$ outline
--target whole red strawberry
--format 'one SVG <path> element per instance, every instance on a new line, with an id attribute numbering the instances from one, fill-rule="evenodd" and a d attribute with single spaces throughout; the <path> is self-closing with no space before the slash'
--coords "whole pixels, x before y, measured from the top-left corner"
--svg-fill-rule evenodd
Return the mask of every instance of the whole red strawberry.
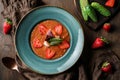
<path id="1" fill-rule="evenodd" d="M 108 32 L 109 32 L 111 28 L 111 24 L 110 23 L 106 23 L 103 25 L 103 29 Z"/>
<path id="2" fill-rule="evenodd" d="M 105 6 L 112 7 L 110 8 L 114 7 L 115 3 L 116 0 L 107 0 L 105 4 Z"/>
<path id="3" fill-rule="evenodd" d="M 110 72 L 112 67 L 110 63 L 108 62 L 104 62 L 101 69 L 103 72 L 108 72 L 106 73 Z"/>
<path id="4" fill-rule="evenodd" d="M 102 38 L 97 37 L 99 38 L 96 38 L 92 45 L 93 50 L 94 49 L 103 47 L 105 44 L 108 44 L 108 42 L 105 38 L 101 37 Z"/>
<path id="5" fill-rule="evenodd" d="M 4 34 L 8 34 L 10 31 L 12 27 L 12 21 L 9 19 L 5 19 L 5 22 L 3 24 L 3 32 Z"/>

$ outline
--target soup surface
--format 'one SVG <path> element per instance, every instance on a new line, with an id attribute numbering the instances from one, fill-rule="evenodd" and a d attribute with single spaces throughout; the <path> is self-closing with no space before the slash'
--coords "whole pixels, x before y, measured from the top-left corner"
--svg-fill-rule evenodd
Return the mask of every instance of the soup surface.
<path id="1" fill-rule="evenodd" d="M 56 59 L 61 57 L 62 56 L 63 56 L 70 46 L 70 37 L 68 32 L 66 28 L 59 22 L 55 20 L 47 20 L 43 21 L 39 23 L 36 25 L 31 33 L 30 40 L 31 47 L 34 53 L 40 57 L 44 59 Z"/>

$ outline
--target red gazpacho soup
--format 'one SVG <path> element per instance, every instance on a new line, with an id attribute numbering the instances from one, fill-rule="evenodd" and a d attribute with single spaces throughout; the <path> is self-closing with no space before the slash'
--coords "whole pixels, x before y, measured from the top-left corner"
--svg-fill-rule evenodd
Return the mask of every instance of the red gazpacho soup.
<path id="1" fill-rule="evenodd" d="M 62 57 L 65 53 L 70 47 L 70 36 L 68 30 L 59 22 L 55 20 L 47 20 L 43 21 L 37 24 L 34 28 L 31 33 L 30 40 L 31 47 L 34 53 L 38 56 L 44 59 L 46 59 L 50 60 L 55 59 Z"/>

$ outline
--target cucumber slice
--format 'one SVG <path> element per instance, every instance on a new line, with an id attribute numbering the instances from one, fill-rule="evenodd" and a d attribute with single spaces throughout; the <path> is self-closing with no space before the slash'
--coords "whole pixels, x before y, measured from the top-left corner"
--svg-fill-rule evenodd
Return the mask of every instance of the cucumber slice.
<path id="1" fill-rule="evenodd" d="M 107 17 L 111 15 L 110 11 L 106 8 L 97 2 L 93 2 L 92 1 L 91 6 L 95 9 L 102 15 Z"/>

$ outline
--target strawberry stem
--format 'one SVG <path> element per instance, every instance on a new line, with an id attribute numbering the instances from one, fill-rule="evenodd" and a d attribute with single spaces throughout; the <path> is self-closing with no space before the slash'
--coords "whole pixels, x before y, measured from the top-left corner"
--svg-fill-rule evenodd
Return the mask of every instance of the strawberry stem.
<path id="1" fill-rule="evenodd" d="M 106 38 L 102 37 L 101 36 L 101 40 L 107 44 L 109 44 L 109 42 Z"/>
<path id="2" fill-rule="evenodd" d="M 11 22 L 13 21 L 8 18 L 6 18 L 5 21 L 11 25 L 14 24 Z"/>
<path id="3" fill-rule="evenodd" d="M 102 68 L 103 68 L 109 65 L 110 63 L 107 61 L 103 63 Z"/>

